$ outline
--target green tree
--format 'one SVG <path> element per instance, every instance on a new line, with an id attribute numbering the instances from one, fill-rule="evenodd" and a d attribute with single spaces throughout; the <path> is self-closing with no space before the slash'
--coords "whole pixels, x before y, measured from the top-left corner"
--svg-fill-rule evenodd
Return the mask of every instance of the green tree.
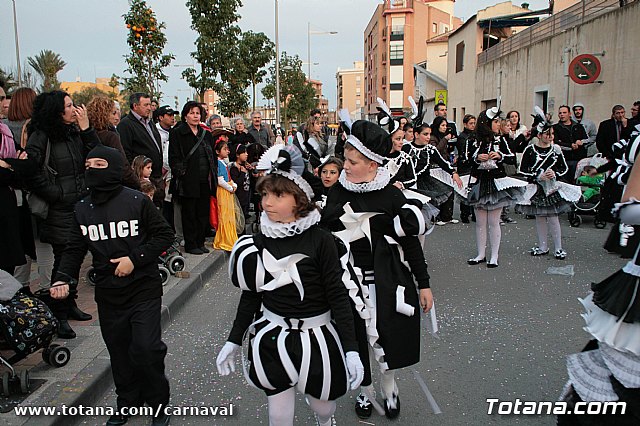
<path id="1" fill-rule="evenodd" d="M 112 75 L 108 83 L 108 84 L 111 88 L 112 89 L 109 95 L 109 97 L 115 100 L 117 97 L 116 89 L 118 89 L 120 84 L 120 80 L 118 76 L 116 74 L 112 74 Z"/>
<path id="2" fill-rule="evenodd" d="M 237 12 L 238 8 L 242 6 L 242 0 L 187 0 L 186 4 L 192 17 L 192 23 L 191 28 L 197 32 L 198 36 L 195 43 L 196 50 L 190 54 L 199 63 L 200 73 L 194 68 L 187 68 L 182 74 L 190 86 L 195 90 L 199 100 L 203 101 L 204 92 L 210 88 L 221 94 L 223 92 L 226 97 L 235 95 L 231 92 L 242 87 L 240 81 L 224 84 L 232 79 L 246 79 L 246 73 L 242 66 L 237 50 L 229 47 L 236 45 L 241 33 L 240 28 L 235 24 L 240 17 Z M 242 93 L 248 85 L 248 80 L 242 89 Z"/>
<path id="3" fill-rule="evenodd" d="M 306 77 L 302 69 L 302 62 L 298 56 L 289 56 L 283 51 L 281 55 L 280 64 L 280 95 L 281 117 L 284 121 L 285 128 L 289 128 L 289 122 L 292 120 L 303 121 L 308 115 L 310 110 L 316 106 L 315 94 L 311 85 L 307 84 Z M 268 99 L 275 99 L 275 64 L 269 68 L 271 76 L 267 80 L 267 84 L 262 90 L 262 94 Z"/>
<path id="4" fill-rule="evenodd" d="M 244 62 L 245 69 L 248 79 L 251 83 L 252 87 L 252 110 L 256 109 L 256 85 L 262 82 L 267 73 L 263 68 L 274 59 L 275 53 L 275 44 L 263 33 L 256 33 L 249 31 L 243 33 L 239 45 L 239 52 L 240 60 Z"/>
<path id="5" fill-rule="evenodd" d="M 148 7 L 144 0 L 130 0 L 130 11 L 123 16 L 128 31 L 127 42 L 130 47 L 131 51 L 125 58 L 128 67 L 126 71 L 132 76 L 124 79 L 125 91 L 130 93 L 135 92 L 144 92 L 150 94 L 152 98 L 159 99 L 162 95 L 160 88 L 160 81 L 168 82 L 168 77 L 163 71 L 170 63 L 174 56 L 170 54 L 162 54 L 167 41 L 163 31 L 166 27 L 165 23 L 157 21 L 155 14 L 152 9 Z"/>
<path id="6" fill-rule="evenodd" d="M 35 70 L 42 80 L 41 92 L 45 92 L 52 91 L 60 88 L 60 84 L 57 78 L 57 73 L 61 71 L 66 65 L 58 53 L 48 50 L 43 50 L 34 57 L 29 57 L 28 60 L 29 65 Z"/>
<path id="7" fill-rule="evenodd" d="M 78 105 L 82 105 L 82 104 L 86 105 L 96 96 L 102 95 L 103 96 L 110 97 L 110 94 L 96 87 L 89 86 L 77 92 L 76 92 L 71 95 L 74 104 Z"/>

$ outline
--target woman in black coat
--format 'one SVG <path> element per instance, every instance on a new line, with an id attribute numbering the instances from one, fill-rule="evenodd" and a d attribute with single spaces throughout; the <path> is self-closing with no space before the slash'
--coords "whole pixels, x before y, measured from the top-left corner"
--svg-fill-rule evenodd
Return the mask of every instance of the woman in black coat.
<path id="1" fill-rule="evenodd" d="M 39 94 L 34 103 L 33 115 L 29 127 L 29 137 L 26 148 L 29 160 L 33 162 L 38 172 L 27 178 L 27 185 L 31 191 L 49 203 L 48 217 L 40 224 L 40 237 L 41 241 L 52 245 L 54 256 L 53 276 L 56 273 L 62 253 L 65 249 L 69 229 L 74 225 L 74 205 L 88 194 L 84 179 L 86 153 L 101 143 L 94 129 L 90 127 L 85 107 L 74 107 L 71 97 L 61 90 Z M 49 297 L 43 297 L 60 323 L 58 336 L 62 338 L 74 338 L 75 334 L 66 319 L 89 320 L 91 316 L 79 310 L 75 302 L 77 295 L 76 288 L 71 288 L 69 298 L 60 301 Z M 45 165 L 47 146 L 50 150 L 49 162 Z M 49 179 L 44 172 L 45 166 L 50 168 Z"/>
<path id="2" fill-rule="evenodd" d="M 241 145 L 246 147 L 256 142 L 253 136 L 247 132 L 244 120 L 242 117 L 236 117 L 233 121 L 233 125 L 235 133 L 229 136 L 229 148 L 230 152 L 229 157 L 229 162 L 231 163 L 236 161 L 236 157 L 237 147 Z"/>
<path id="3" fill-rule="evenodd" d="M 179 197 L 182 208 L 182 219 L 185 244 L 185 252 L 193 254 L 202 254 L 210 252 L 204 245 L 206 233 L 210 226 L 209 221 L 210 197 L 215 196 L 217 188 L 217 159 L 213 153 L 213 139 L 211 133 L 199 127 L 200 117 L 204 115 L 204 110 L 197 102 L 191 101 L 186 103 L 181 112 L 181 123 L 171 130 L 169 138 L 169 163 L 173 178 L 171 182 L 173 186 L 171 190 L 173 194 Z"/>
<path id="4" fill-rule="evenodd" d="M 20 215 L 14 188 L 19 185 L 19 178 L 14 169 L 16 158 L 24 159 L 26 155 L 17 151 L 12 134 L 8 126 L 0 122 L 0 236 L 0 268 L 13 276 L 15 267 L 25 263 L 25 255 L 22 240 L 20 222 Z"/>

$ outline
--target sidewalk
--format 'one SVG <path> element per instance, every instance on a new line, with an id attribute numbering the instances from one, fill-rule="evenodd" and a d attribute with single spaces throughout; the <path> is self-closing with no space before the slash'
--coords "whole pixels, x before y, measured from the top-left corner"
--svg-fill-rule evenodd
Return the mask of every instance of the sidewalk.
<path id="1" fill-rule="evenodd" d="M 18 406 L 44 406 L 61 408 L 63 406 L 93 406 L 112 383 L 109 356 L 100 333 L 97 307 L 94 301 L 94 287 L 87 282 L 85 274 L 90 262 L 85 261 L 80 275 L 78 305 L 80 309 L 92 315 L 94 319 L 85 322 L 69 321 L 77 336 L 74 340 L 57 339 L 53 342 L 68 347 L 71 351 L 71 359 L 67 365 L 57 369 L 43 362 L 40 350 L 13 366 L 18 370 L 30 369 L 30 382 L 32 387 L 39 387 L 31 392 Z M 190 272 L 190 277 L 181 279 L 172 276 L 164 287 L 162 318 L 163 329 L 167 326 L 189 298 L 196 294 L 213 275 L 226 262 L 223 252 L 213 251 L 205 256 L 185 255 L 186 263 L 185 271 Z M 27 424 L 32 425 L 65 425 L 76 424 L 82 420 L 81 416 L 69 417 L 55 416 L 17 416 L 11 410 L 5 413 L 0 413 L 0 424 L 15 426 Z M 0 396 L 1 405 L 6 405 L 6 398 Z M 37 289 L 37 284 L 31 284 L 32 290 Z"/>

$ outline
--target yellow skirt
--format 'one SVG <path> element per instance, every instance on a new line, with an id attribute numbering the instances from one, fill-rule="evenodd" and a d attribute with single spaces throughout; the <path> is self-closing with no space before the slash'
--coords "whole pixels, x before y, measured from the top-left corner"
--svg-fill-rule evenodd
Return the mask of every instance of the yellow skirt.
<path id="1" fill-rule="evenodd" d="M 213 244 L 213 248 L 227 251 L 231 251 L 235 243 L 238 238 L 236 230 L 236 227 L 234 194 L 219 186 L 218 185 L 217 192 L 218 220 L 218 227 Z"/>

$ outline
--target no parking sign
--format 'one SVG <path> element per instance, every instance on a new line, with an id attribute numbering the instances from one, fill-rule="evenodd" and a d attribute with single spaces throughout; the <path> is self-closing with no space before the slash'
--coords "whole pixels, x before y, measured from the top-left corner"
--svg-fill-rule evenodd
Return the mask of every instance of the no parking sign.
<path id="1" fill-rule="evenodd" d="M 569 76 L 576 84 L 590 84 L 596 81 L 601 71 L 601 65 L 598 59 L 594 55 L 588 54 L 582 54 L 574 58 L 569 65 Z"/>

